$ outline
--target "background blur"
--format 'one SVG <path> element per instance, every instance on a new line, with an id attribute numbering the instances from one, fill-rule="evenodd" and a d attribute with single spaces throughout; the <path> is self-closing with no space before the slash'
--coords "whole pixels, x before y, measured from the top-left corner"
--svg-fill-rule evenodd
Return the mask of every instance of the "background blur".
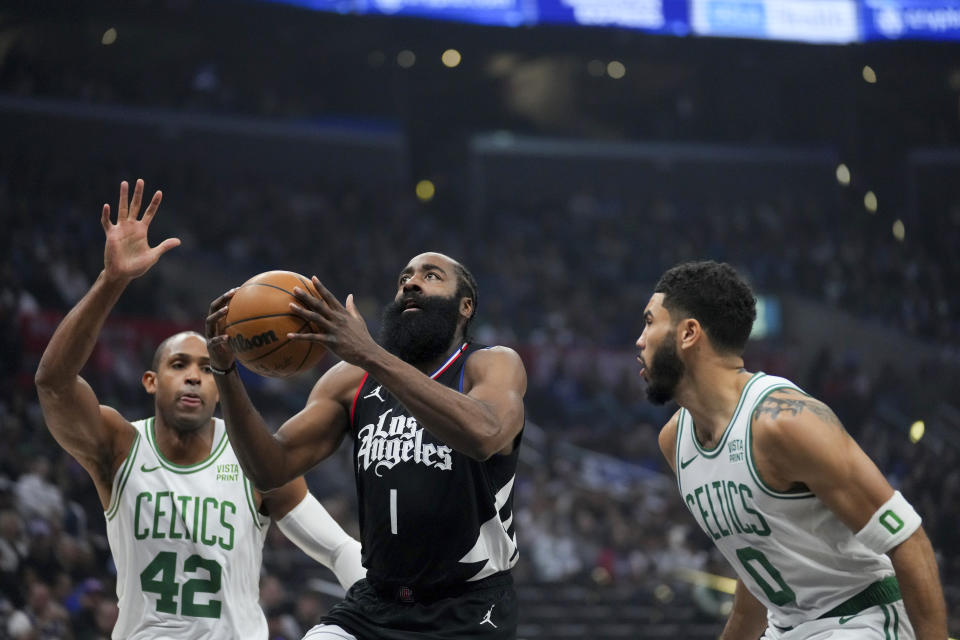
<path id="1" fill-rule="evenodd" d="M 660 272 L 681 260 L 707 258 L 730 261 L 748 277 L 760 297 L 761 318 L 747 354 L 748 369 L 786 375 L 833 407 L 853 435 L 920 512 L 938 555 L 955 634 L 960 632 L 960 381 L 960 44 L 897 40 L 829 45 L 653 34 L 638 30 L 553 24 L 512 28 L 393 16 L 339 15 L 278 4 L 234 1 L 140 0 L 134 2 L 4 3 L 0 11 L 0 605 L 0 638 L 104 638 L 115 616 L 114 576 L 98 499 L 87 474 L 55 444 L 43 424 L 32 381 L 39 355 L 62 314 L 82 296 L 102 267 L 101 204 L 115 202 L 120 180 L 142 178 L 165 196 L 151 239 L 178 235 L 184 243 L 125 293 L 84 373 L 102 400 L 133 420 L 150 414 L 153 404 L 138 382 L 158 341 L 179 328 L 201 329 L 207 305 L 221 292 L 264 270 L 279 268 L 317 275 L 341 299 L 352 291 L 374 333 L 401 266 L 421 250 L 442 250 L 469 265 L 480 283 L 477 339 L 518 348 L 528 368 L 527 425 L 517 489 L 521 638 L 716 638 L 728 610 L 731 570 L 687 514 L 657 447 L 655 434 L 673 410 L 646 403 L 634 358 L 643 307 Z M 312 562 L 273 528 L 266 551 L 261 595 L 275 638 L 298 638 L 342 594 L 328 571 Z M 314 492 L 349 531 L 357 532 L 348 443 L 307 477 Z M 300 408 L 318 371 L 289 382 L 246 376 L 258 406 L 273 427 Z M 335 10 L 357 9 L 360 3 L 325 2 Z"/>

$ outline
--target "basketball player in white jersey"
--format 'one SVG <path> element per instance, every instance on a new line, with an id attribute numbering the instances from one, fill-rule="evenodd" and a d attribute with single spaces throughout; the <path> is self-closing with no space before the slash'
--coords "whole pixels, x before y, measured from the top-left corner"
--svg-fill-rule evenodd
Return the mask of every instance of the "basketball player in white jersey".
<path id="1" fill-rule="evenodd" d="M 739 577 L 733 607 L 721 639 L 730 640 L 797 640 L 806 638 L 943 640 L 947 637 L 945 607 L 933 550 L 915 510 L 888 482 L 827 407 L 785 379 L 744 371 L 742 355 L 756 315 L 754 294 L 731 266 L 714 261 L 680 264 L 663 274 L 644 312 L 644 329 L 636 344 L 649 399 L 658 405 L 674 399 L 681 408 L 660 431 L 660 448 L 677 476 L 680 492 L 693 517 L 731 564 Z"/>
<path id="2" fill-rule="evenodd" d="M 59 325 L 42 357 L 36 376 L 41 407 L 52 435 L 91 475 L 105 511 L 110 548 L 116 565 L 119 617 L 112 636 L 117 639 L 267 639 L 267 622 L 258 602 L 262 545 L 271 519 L 303 550 L 332 569 L 345 589 L 363 576 L 358 542 L 347 535 L 308 491 L 301 477 L 268 494 L 257 493 L 242 472 L 221 420 L 213 418 L 218 399 L 205 339 L 192 331 L 173 335 L 158 347 L 151 370 L 142 375 L 144 388 L 154 397 L 155 415 L 132 423 L 110 407 L 100 405 L 94 392 L 79 374 L 93 350 L 105 320 L 129 282 L 148 271 L 162 254 L 180 244 L 172 238 L 151 249 L 146 233 L 162 199 L 159 190 L 139 220 L 143 181 L 138 180 L 129 204 L 127 182 L 121 184 L 117 223 L 111 221 L 109 205 L 104 205 L 101 222 L 106 235 L 104 267 L 96 282 Z"/>

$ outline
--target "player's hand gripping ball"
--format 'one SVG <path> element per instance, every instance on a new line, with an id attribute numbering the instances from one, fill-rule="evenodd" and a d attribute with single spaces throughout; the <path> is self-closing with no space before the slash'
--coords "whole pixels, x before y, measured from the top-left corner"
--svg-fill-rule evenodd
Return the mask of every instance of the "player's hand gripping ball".
<path id="1" fill-rule="evenodd" d="M 230 301 L 224 324 L 229 343 L 237 359 L 245 366 L 258 374 L 270 377 L 288 377 L 310 369 L 322 359 L 327 351 L 323 346 L 313 342 L 288 340 L 287 333 L 307 333 L 320 331 L 315 325 L 293 314 L 289 306 L 291 302 L 297 302 L 293 292 L 295 285 L 318 296 L 311 281 L 299 274 L 288 271 L 277 270 L 262 273 L 246 281 L 236 292 Z"/>

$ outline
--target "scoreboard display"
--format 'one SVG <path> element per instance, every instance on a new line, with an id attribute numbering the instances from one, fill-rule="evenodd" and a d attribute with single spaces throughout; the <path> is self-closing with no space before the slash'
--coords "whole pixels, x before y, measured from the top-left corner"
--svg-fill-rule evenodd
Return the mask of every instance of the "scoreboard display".
<path id="1" fill-rule="evenodd" d="M 547 24 L 618 27 L 665 35 L 695 35 L 838 44 L 869 41 L 912 40 L 960 40 L 960 0 L 267 0 L 306 7 L 317 10 L 359 15 L 397 15 L 512 27 Z"/>

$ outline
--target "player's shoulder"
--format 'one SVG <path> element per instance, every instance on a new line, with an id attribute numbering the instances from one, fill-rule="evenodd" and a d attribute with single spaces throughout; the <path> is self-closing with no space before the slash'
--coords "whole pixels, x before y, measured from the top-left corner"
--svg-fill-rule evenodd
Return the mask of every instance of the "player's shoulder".
<path id="1" fill-rule="evenodd" d="M 524 394 L 527 383 L 527 377 L 525 367 L 522 360 L 517 352 L 511 348 L 504 346 L 490 346 L 471 352 L 464 366 L 466 377 L 465 390 L 482 381 L 495 381 L 503 384 Z"/>
<path id="2" fill-rule="evenodd" d="M 843 429 L 841 422 L 833 411 L 823 402 L 797 388 L 786 387 L 775 389 L 767 394 L 757 403 L 751 418 L 752 423 L 751 427 L 755 443 L 760 444 L 788 447 L 800 440 L 819 437 L 823 434 Z"/>
<path id="3" fill-rule="evenodd" d="M 472 352 L 467 360 L 468 364 L 485 364 L 502 363 L 506 365 L 518 366 L 522 368 L 524 366 L 520 355 L 513 349 L 509 347 L 500 345 L 494 345 L 492 346 L 485 346 Z"/>
<path id="4" fill-rule="evenodd" d="M 677 433 L 679 422 L 679 417 L 682 410 L 677 410 L 671 417 L 661 428 L 658 437 L 658 441 L 661 451 L 672 469 L 674 466 L 674 461 L 676 453 L 676 445 Z"/>
<path id="5" fill-rule="evenodd" d="M 675 441 L 679 423 L 679 419 L 682 409 L 678 409 L 664 425 L 660 428 L 659 438 L 662 442 L 666 439 L 671 439 L 671 447 Z"/>

